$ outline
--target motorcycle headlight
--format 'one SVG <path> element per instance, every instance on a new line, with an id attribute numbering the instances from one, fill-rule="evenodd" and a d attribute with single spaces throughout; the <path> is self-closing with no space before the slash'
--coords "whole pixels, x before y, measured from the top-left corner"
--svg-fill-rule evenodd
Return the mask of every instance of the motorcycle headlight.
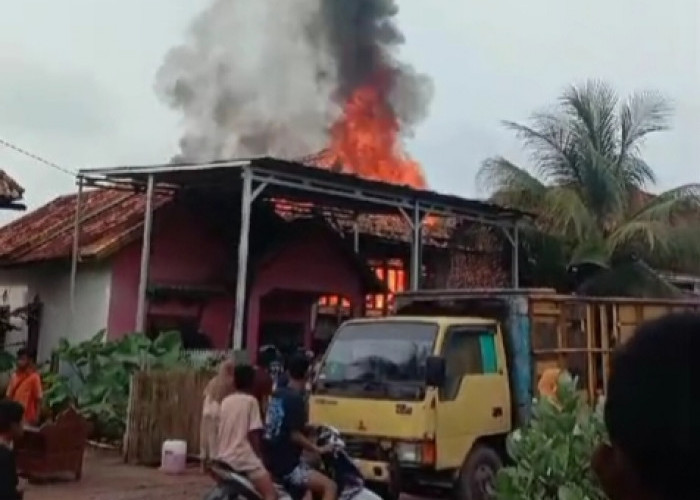
<path id="1" fill-rule="evenodd" d="M 395 451 L 398 461 L 402 463 L 422 463 L 422 448 L 420 443 L 413 443 L 401 442 L 395 444 Z"/>

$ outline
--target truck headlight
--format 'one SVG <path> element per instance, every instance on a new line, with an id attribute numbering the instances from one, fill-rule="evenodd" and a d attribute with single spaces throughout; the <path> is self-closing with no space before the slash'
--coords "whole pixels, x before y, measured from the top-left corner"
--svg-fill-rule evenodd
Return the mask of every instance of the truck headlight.
<path id="1" fill-rule="evenodd" d="M 395 447 L 395 451 L 398 461 L 402 463 L 413 463 L 417 464 L 422 463 L 422 448 L 421 443 L 398 442 Z"/>
<path id="2" fill-rule="evenodd" d="M 397 460 L 401 463 L 409 464 L 434 465 L 436 461 L 436 454 L 435 443 L 432 441 L 425 441 L 421 442 L 399 442 L 395 443 L 394 450 Z"/>

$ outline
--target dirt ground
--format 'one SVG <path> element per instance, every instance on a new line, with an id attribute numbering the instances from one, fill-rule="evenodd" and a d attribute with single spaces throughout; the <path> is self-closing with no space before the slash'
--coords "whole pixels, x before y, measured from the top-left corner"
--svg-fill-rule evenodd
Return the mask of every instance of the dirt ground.
<path id="1" fill-rule="evenodd" d="M 54 482 L 43 485 L 25 485 L 25 500 L 197 500 L 201 500 L 212 485 L 212 481 L 200 472 L 198 467 L 190 468 L 185 475 L 175 477 L 166 475 L 154 468 L 138 467 L 125 465 L 118 454 L 102 451 L 90 450 L 86 457 L 82 480 L 78 482 Z"/>
<path id="2" fill-rule="evenodd" d="M 212 479 L 201 473 L 198 466 L 191 467 L 182 476 L 167 476 L 155 468 L 139 467 L 124 464 L 119 454 L 100 450 L 89 450 L 86 456 L 82 481 L 55 482 L 39 485 L 29 484 L 25 486 L 25 500 L 177 500 L 201 500 L 213 485 Z M 403 500 L 421 500 L 414 497 L 403 496 Z"/>

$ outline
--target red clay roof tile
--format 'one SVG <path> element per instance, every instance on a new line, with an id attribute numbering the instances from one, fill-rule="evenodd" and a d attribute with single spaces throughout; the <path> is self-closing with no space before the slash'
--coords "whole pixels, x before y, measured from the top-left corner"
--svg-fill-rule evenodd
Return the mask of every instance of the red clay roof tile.
<path id="1" fill-rule="evenodd" d="M 72 252 L 74 223 L 77 195 L 73 194 L 60 197 L 0 229 L 0 262 L 15 264 L 66 258 L 70 256 Z M 86 258 L 100 257 L 105 253 L 117 249 L 132 238 L 138 238 L 138 229 L 142 224 L 146 198 L 141 194 L 111 190 L 89 190 L 84 193 L 82 204 L 83 221 L 81 225 L 81 257 Z M 157 195 L 153 206 L 157 208 L 167 202 L 167 196 Z"/>
<path id="2" fill-rule="evenodd" d="M 77 195 L 72 194 L 60 197 L 0 229 L 0 264 L 8 265 L 68 258 L 72 252 L 75 210 Z M 86 191 L 83 197 L 80 245 L 82 258 L 99 258 L 110 254 L 126 244 L 139 238 L 145 206 L 145 195 L 137 193 L 104 189 Z M 365 215 L 358 218 L 358 228 L 361 233 L 373 235 L 392 240 L 410 241 L 411 233 L 409 226 L 401 216 Z M 425 232 L 426 244 L 436 246 L 444 246 L 456 227 L 453 220 L 436 220 L 429 224 Z M 303 209 L 305 205 L 301 204 L 294 210 L 283 204 L 277 206 L 277 213 L 287 220 L 299 217 L 298 209 Z M 153 202 L 156 209 L 169 201 L 170 196 L 158 194 Z M 340 230 L 347 232 L 352 230 L 351 222 L 346 220 L 336 220 Z M 481 238 L 487 247 L 494 248 L 496 242 Z"/>

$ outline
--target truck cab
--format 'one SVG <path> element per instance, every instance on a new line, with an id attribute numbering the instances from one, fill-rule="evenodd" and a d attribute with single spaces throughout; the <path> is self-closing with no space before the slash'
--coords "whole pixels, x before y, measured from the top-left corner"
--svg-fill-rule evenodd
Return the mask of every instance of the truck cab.
<path id="1" fill-rule="evenodd" d="M 503 331 L 498 320 L 482 317 L 419 316 L 402 315 L 393 317 L 351 320 L 341 325 L 333 338 L 315 382 L 309 406 L 311 423 L 334 425 L 343 434 L 350 454 L 356 461 L 368 483 L 386 496 L 397 496 L 399 492 L 420 494 L 436 490 L 456 489 L 459 497 L 471 500 L 491 498 L 493 478 L 501 464 L 505 438 L 513 424 L 509 377 Z"/>

